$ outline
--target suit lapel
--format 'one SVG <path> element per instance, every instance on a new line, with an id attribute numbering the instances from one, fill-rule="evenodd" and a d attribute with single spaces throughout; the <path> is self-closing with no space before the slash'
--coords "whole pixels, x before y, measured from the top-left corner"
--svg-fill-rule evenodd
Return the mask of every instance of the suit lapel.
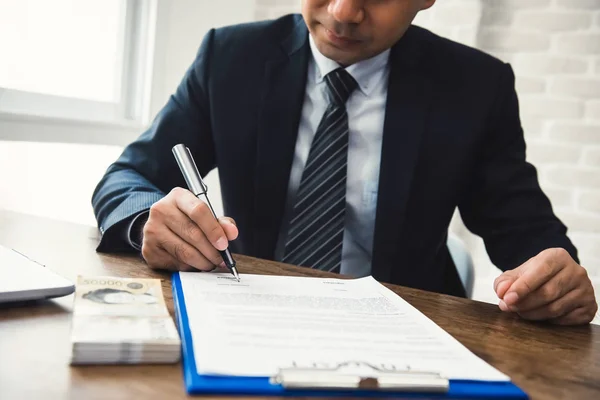
<path id="1" fill-rule="evenodd" d="M 273 258 L 284 211 L 289 178 L 304 99 L 308 61 L 309 60 L 308 31 L 302 19 L 297 17 L 297 23 L 291 35 L 282 42 L 282 52 L 276 53 L 272 59 L 267 62 L 265 69 L 264 90 L 262 98 L 262 110 L 259 118 L 258 127 L 256 171 L 256 187 L 254 197 L 256 212 L 254 216 L 255 226 L 255 248 L 257 257 L 269 259 Z"/>
<path id="2" fill-rule="evenodd" d="M 390 56 L 390 72 L 383 134 L 378 196 L 373 247 L 372 274 L 379 281 L 390 282 L 392 275 L 392 267 L 402 262 L 403 247 L 405 244 L 400 241 L 402 229 L 407 229 L 403 224 L 415 166 L 418 158 L 421 139 L 425 131 L 430 102 L 431 82 L 418 68 L 419 50 L 418 38 L 414 37 L 415 32 L 409 29 L 402 38 L 392 49 Z"/>

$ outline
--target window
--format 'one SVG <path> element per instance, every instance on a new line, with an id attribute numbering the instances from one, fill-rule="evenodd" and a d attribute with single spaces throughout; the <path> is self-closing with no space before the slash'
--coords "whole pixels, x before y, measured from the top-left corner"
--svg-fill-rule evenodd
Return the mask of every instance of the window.
<path id="1" fill-rule="evenodd" d="M 155 0 L 0 0 L 0 53 L 3 61 L 0 65 L 0 113 L 14 115 L 26 115 L 121 123 L 143 123 L 148 103 L 156 7 Z"/>

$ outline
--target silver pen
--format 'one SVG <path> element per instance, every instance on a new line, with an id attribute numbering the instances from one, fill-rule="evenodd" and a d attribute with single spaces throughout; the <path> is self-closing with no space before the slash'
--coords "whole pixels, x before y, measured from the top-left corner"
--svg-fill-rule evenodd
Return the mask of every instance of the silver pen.
<path id="1" fill-rule="evenodd" d="M 172 151 L 190 191 L 198 198 L 202 200 L 202 196 L 204 197 L 204 201 L 208 206 L 215 219 L 218 221 L 218 219 L 207 195 L 208 188 L 202 179 L 189 149 L 183 144 L 178 144 L 172 148 Z M 236 267 L 236 263 L 231 254 L 229 248 L 223 250 L 219 250 L 224 262 L 227 267 L 237 280 L 239 283 L 240 279 Z"/>

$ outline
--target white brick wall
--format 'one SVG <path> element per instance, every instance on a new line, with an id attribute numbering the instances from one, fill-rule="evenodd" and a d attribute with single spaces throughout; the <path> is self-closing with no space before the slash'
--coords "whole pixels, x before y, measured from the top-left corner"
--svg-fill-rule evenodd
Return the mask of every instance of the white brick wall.
<path id="1" fill-rule="evenodd" d="M 569 227 L 569 235 L 578 247 L 582 263 L 595 279 L 600 279 L 600 0 L 439 0 L 432 8 L 419 14 L 414 22 L 446 37 L 486 51 L 511 64 L 516 74 L 522 121 L 528 146 L 528 158 L 538 169 L 542 187 L 551 200 L 556 212 Z M 481 240 L 470 234 L 456 217 L 451 228 L 465 239 L 475 259 L 477 278 L 489 281 L 500 272 L 490 263 Z M 301 0 L 256 0 L 256 19 L 273 18 L 288 12 L 299 12 Z"/>
<path id="2" fill-rule="evenodd" d="M 600 99 L 596 100 L 592 100 L 587 102 L 586 105 L 586 119 L 591 121 L 596 120 L 596 121 L 600 120 Z M 600 77 L 600 68 L 596 68 L 596 75 Z"/>

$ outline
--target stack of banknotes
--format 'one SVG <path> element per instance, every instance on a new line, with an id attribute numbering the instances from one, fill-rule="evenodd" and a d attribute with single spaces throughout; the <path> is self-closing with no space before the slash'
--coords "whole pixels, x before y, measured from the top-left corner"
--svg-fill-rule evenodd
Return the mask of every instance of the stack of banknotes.
<path id="1" fill-rule="evenodd" d="M 181 343 L 178 332 L 165 304 L 160 279 L 121 278 L 111 277 L 85 277 L 80 276 L 77 281 L 71 330 L 72 353 L 71 364 L 114 364 L 173 363 L 179 360 Z"/>

